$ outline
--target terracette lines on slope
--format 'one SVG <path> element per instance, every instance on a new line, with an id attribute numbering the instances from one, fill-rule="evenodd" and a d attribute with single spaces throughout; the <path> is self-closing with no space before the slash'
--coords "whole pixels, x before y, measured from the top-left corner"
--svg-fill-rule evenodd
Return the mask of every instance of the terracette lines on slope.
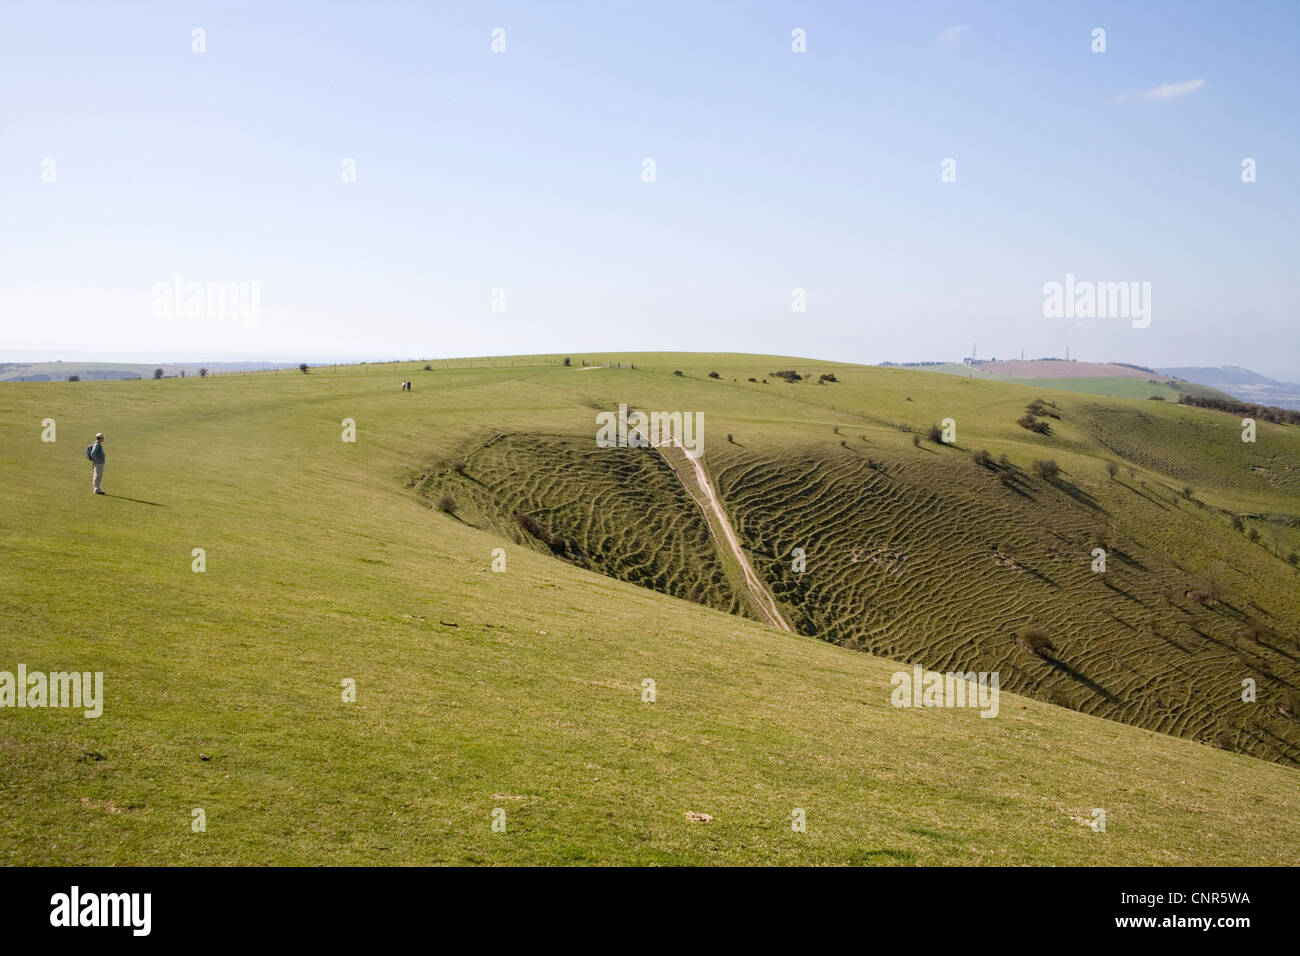
<path id="1" fill-rule="evenodd" d="M 705 514 L 711 533 L 716 538 L 720 536 L 739 564 L 752 601 L 769 624 L 782 630 L 793 631 L 781 613 L 775 599 L 752 567 L 704 469 L 697 457 L 687 454 L 675 437 L 669 435 L 659 447 L 660 452 L 680 481 Z M 690 480 L 682 474 L 684 470 L 693 476 Z M 672 449 L 671 456 L 665 449 L 665 445 Z"/>

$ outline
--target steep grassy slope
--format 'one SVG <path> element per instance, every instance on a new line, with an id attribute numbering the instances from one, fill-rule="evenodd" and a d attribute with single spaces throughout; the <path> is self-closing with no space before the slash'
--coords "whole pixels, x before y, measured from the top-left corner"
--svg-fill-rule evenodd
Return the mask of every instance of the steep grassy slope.
<path id="1" fill-rule="evenodd" d="M 581 373 L 583 391 L 608 383 L 605 405 L 585 394 L 589 408 L 614 407 L 620 400 L 654 409 L 708 408 L 711 437 L 705 459 L 750 555 L 801 632 L 910 662 L 969 670 L 998 670 L 1009 688 L 1054 703 L 1278 761 L 1300 762 L 1300 729 L 1287 698 L 1300 681 L 1295 570 L 1282 559 L 1294 545 L 1294 525 L 1262 522 L 1263 508 L 1292 521 L 1300 498 L 1300 430 L 1265 424 L 1255 445 L 1240 442 L 1239 422 L 1219 413 L 1139 401 L 1104 403 L 1087 396 L 1053 394 L 1049 436 L 1033 434 L 1015 423 L 1037 391 L 920 374 L 802 362 L 810 380 L 834 369 L 834 384 L 786 383 L 769 375 L 784 360 L 718 356 L 678 377 L 657 357 L 637 356 L 638 371 L 613 368 Z M 622 515 L 627 483 L 623 471 L 598 464 L 605 451 L 567 452 L 577 467 L 561 469 L 554 440 L 512 446 L 511 468 L 472 460 L 471 480 L 493 483 L 506 513 L 543 504 L 517 478 L 542 474 L 554 502 L 581 499 L 592 513 Z M 912 440 L 925 424 L 951 416 L 958 424 L 957 448 Z M 1226 509 L 1241 510 L 1278 538 L 1255 544 L 1231 530 Z M 1044 655 L 1025 646 L 1024 630 L 1046 630 L 1054 651 Z M 585 537 L 585 522 L 565 521 L 558 508 L 552 533 Z M 1065 470 L 1050 481 L 1035 475 L 1032 462 L 1051 457 Z M 693 509 L 666 500 L 654 520 L 666 513 L 694 523 Z M 806 550 L 808 571 L 795 572 L 791 558 L 794 547 Z M 1107 571 L 1093 573 L 1094 547 L 1107 550 Z M 1241 700 L 1245 678 L 1256 681 L 1257 701 Z M 974 462 L 976 448 L 1008 464 Z M 809 405 L 834 412 L 815 423 Z M 1178 490 L 1188 480 L 1197 482 L 1191 499 Z M 734 589 L 719 602 L 713 605 L 732 610 Z M 1106 462 L 1125 463 L 1111 478 Z M 623 576 L 616 561 L 606 572 Z"/>
<path id="2" fill-rule="evenodd" d="M 1300 845 L 1296 770 L 1004 693 L 996 720 L 971 710 L 893 709 L 888 700 L 894 663 L 633 586 L 558 559 L 541 542 L 511 543 L 509 523 L 480 530 L 430 508 L 443 483 L 502 480 L 506 463 L 476 463 L 475 452 L 495 435 L 590 437 L 595 409 L 625 400 L 663 408 L 702 408 L 708 417 L 705 463 L 714 476 L 796 442 L 848 457 L 831 428 L 879 426 L 899 457 L 919 454 L 891 422 L 925 423 L 937 415 L 919 374 L 841 370 L 845 388 L 706 380 L 708 366 L 770 372 L 765 359 L 636 355 L 637 368 L 581 372 L 556 365 L 440 368 L 376 366 L 212 379 L 0 385 L 0 668 L 103 670 L 107 701 L 98 721 L 57 710 L 0 710 L 0 860 L 11 863 L 616 862 L 659 863 L 1290 863 Z M 1203 482 L 1198 494 L 1262 512 L 1286 512 L 1290 496 L 1262 479 L 1244 492 Z M 681 503 L 660 484 L 648 502 L 624 505 L 648 527 L 671 531 Z M 97 429 L 108 433 L 107 497 L 92 498 L 82 448 Z M 1276 588 L 1279 560 L 1254 545 L 1244 573 Z M 956 415 L 972 420 L 1004 421 L 1007 400 L 987 394 Z M 1276 618 L 1287 615 L 1293 593 L 1258 599 Z M 1081 825 L 1096 807 L 1107 810 L 1105 834 Z M 1179 505 L 1208 526 L 1219 506 Z M 58 442 L 40 442 L 42 419 L 57 420 Z M 703 548 L 682 525 L 683 561 Z M 355 419 L 357 443 L 340 442 L 342 419 Z M 793 809 L 807 811 L 808 833 L 791 832 Z M 492 573 L 492 549 L 506 547 L 507 571 Z M 506 811 L 507 832 L 491 832 L 493 808 Z M 192 572 L 193 548 L 206 549 L 206 572 Z M 356 703 L 341 701 L 343 679 L 356 680 Z M 193 809 L 205 809 L 207 832 L 191 831 Z M 1006 448 L 1028 440 L 999 423 Z M 643 680 L 655 680 L 657 701 L 642 702 Z M 1073 453 L 1061 443 L 1053 451 L 1072 470 Z M 686 821 L 688 810 L 713 815 L 709 824 Z M 627 473 L 653 483 L 656 466 Z"/>
<path id="3" fill-rule="evenodd" d="M 548 435 L 497 435 L 466 456 L 437 485 L 442 494 L 452 494 L 460 519 L 490 529 L 519 544 L 541 545 L 558 556 L 628 582 L 731 612 L 738 612 L 744 606 L 731 587 L 705 521 L 663 459 L 654 452 L 628 448 L 598 449 L 589 438 Z M 591 494 L 599 486 L 606 494 Z"/>

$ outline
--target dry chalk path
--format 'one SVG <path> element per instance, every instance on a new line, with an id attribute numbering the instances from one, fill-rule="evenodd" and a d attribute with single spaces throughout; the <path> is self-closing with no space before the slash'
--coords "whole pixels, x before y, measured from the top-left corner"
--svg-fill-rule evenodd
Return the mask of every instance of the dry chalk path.
<path id="1" fill-rule="evenodd" d="M 687 453 L 675 436 L 668 436 L 661 441 L 659 450 L 680 481 L 705 514 L 711 533 L 717 536 L 716 528 L 738 562 L 753 603 L 772 626 L 789 632 L 793 630 L 785 620 L 774 597 L 752 567 L 703 467 L 696 458 Z M 663 450 L 664 443 L 679 450 L 694 475 L 694 483 L 687 481 L 671 457 Z"/>

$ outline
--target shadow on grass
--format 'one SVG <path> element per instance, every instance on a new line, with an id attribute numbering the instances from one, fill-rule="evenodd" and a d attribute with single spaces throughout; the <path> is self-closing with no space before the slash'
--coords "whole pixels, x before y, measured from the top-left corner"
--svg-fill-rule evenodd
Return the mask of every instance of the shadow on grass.
<path id="1" fill-rule="evenodd" d="M 1195 653 L 1192 648 L 1185 647 L 1174 639 L 1158 631 L 1152 631 L 1153 635 L 1183 653 L 1188 654 Z"/>
<path id="2" fill-rule="evenodd" d="M 1111 593 L 1121 596 L 1140 605 L 1145 606 L 1143 602 L 1136 597 L 1129 591 L 1114 583 L 1108 579 L 1103 579 L 1102 583 L 1104 588 Z"/>
<path id="3" fill-rule="evenodd" d="M 1128 488 L 1140 497 L 1144 498 L 1163 510 L 1171 510 L 1168 504 L 1146 493 L 1131 485 L 1121 481 L 1120 484 Z"/>
<path id="4" fill-rule="evenodd" d="M 120 500 L 121 500 L 144 504 L 157 507 L 167 507 L 160 503 L 152 502 L 140 499 L 136 499 L 121 495 L 105 492 L 103 496 Z"/>
<path id="5" fill-rule="evenodd" d="M 1300 763 L 1300 747 L 1297 747 L 1296 743 L 1280 736 L 1269 728 L 1261 728 L 1262 737 L 1271 738 L 1280 751 L 1289 758 L 1293 764 Z"/>
<path id="6" fill-rule="evenodd" d="M 1019 476 L 1013 475 L 1009 482 L 1000 482 L 1001 486 L 1030 501 L 1036 501 L 1036 497 L 1029 492 L 1021 488 L 1016 482 L 1020 480 Z"/>
<path id="7" fill-rule="evenodd" d="M 1051 480 L 1052 484 L 1080 503 L 1094 510 L 1104 513 L 1110 513 L 1097 502 L 1095 498 L 1075 485 L 1059 476 Z"/>
<path id="8" fill-rule="evenodd" d="M 1054 668 L 1062 672 L 1101 696 L 1111 704 L 1122 704 L 1121 700 L 1102 686 L 1071 667 L 1063 661 L 1049 654 L 1039 653 L 1040 658 Z"/>
<path id="9" fill-rule="evenodd" d="M 1149 570 L 1142 562 L 1118 548 L 1113 547 L 1109 549 L 1108 553 L 1113 556 L 1132 567 L 1145 571 Z"/>

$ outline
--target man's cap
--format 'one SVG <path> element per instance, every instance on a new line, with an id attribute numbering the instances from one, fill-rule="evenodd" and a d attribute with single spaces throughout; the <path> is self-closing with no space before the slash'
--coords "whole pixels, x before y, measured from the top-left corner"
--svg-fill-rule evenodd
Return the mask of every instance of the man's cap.
<path id="1" fill-rule="evenodd" d="M 97 441 L 98 440 L 101 441 L 104 439 L 104 435 L 101 433 L 97 433 L 95 437 Z"/>

